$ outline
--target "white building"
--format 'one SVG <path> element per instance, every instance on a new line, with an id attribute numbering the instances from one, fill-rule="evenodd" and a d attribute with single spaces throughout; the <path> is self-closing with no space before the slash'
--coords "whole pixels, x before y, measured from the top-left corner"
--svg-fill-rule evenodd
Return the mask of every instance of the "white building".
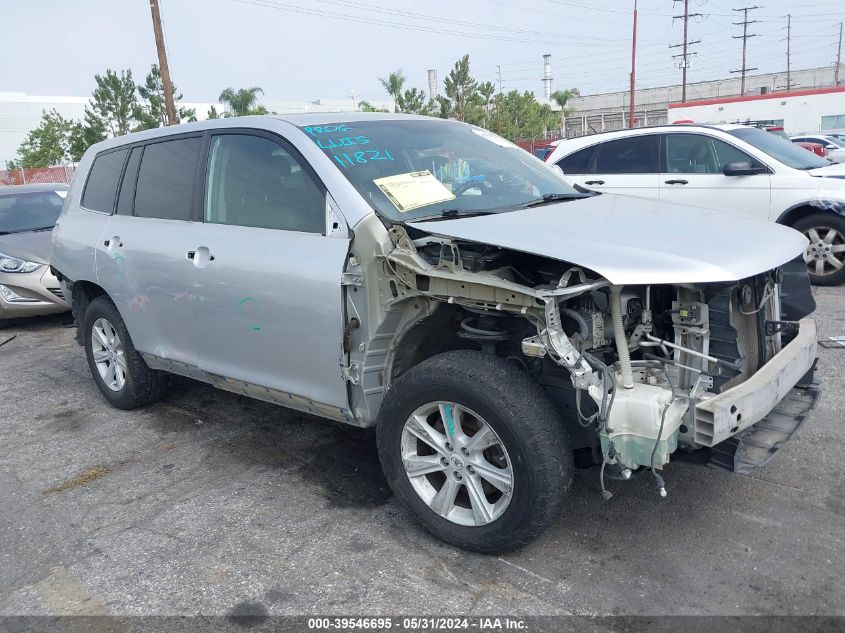
<path id="1" fill-rule="evenodd" d="M 41 120 L 43 112 L 54 109 L 65 118 L 83 120 L 84 110 L 89 101 L 89 97 L 60 96 L 37 96 L 19 92 L 0 92 L 0 169 L 5 169 L 6 162 L 17 158 L 17 150 L 29 131 L 37 127 Z M 318 99 L 312 102 L 278 101 L 260 101 L 269 111 L 281 114 L 354 111 L 356 104 L 350 97 L 346 99 Z M 179 106 L 196 109 L 197 118 L 201 120 L 206 118 L 209 107 L 214 106 L 221 114 L 224 109 L 220 103 L 202 103 L 181 101 Z M 390 101 L 370 101 L 374 107 L 392 109 L 394 104 Z"/>
<path id="2" fill-rule="evenodd" d="M 732 123 L 750 121 L 771 121 L 773 125 L 783 127 L 786 133 L 792 135 L 837 129 L 845 129 L 845 86 L 835 87 L 730 97 L 693 102 L 668 104 L 668 119 L 669 123 L 681 120 L 699 123 Z"/>

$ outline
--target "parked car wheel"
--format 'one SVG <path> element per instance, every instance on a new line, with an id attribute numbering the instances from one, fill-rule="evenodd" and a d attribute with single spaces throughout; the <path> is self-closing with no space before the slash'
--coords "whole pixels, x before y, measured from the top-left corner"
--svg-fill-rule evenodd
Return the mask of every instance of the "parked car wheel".
<path id="1" fill-rule="evenodd" d="M 134 346 L 118 310 L 108 297 L 99 296 L 90 303 L 85 314 L 84 324 L 84 342 L 89 368 L 99 389 L 110 403 L 121 409 L 134 409 L 160 400 L 166 386 L 166 375 L 149 368 Z"/>
<path id="2" fill-rule="evenodd" d="M 469 549 L 487 553 L 510 551 L 529 543 L 558 517 L 573 477 L 573 456 L 569 439 L 556 411 L 543 392 L 522 369 L 501 358 L 475 351 L 454 351 L 435 356 L 410 369 L 391 386 L 380 409 L 377 434 L 380 459 L 388 482 L 396 495 L 423 526 L 442 540 Z"/>
<path id="3" fill-rule="evenodd" d="M 845 218 L 831 213 L 815 213 L 799 220 L 792 227 L 802 232 L 810 241 L 804 256 L 811 281 L 814 285 L 830 286 L 845 283 Z"/>

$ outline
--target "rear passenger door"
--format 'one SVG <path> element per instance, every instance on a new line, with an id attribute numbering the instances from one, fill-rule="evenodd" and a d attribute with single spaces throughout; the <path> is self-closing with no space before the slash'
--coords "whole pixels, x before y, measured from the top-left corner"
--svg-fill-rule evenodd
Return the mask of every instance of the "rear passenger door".
<path id="1" fill-rule="evenodd" d="M 660 140 L 658 134 L 646 134 L 605 141 L 594 146 L 594 152 L 587 169 L 588 173 L 580 177 L 578 184 L 592 190 L 610 193 L 633 195 L 644 197 L 659 197 L 659 174 Z"/>
<path id="2" fill-rule="evenodd" d="M 341 373 L 343 319 L 341 278 L 350 243 L 346 227 L 327 231 L 327 192 L 313 170 L 289 143 L 275 135 L 252 130 L 220 131 L 209 135 L 202 224 L 197 227 L 189 270 L 191 292 L 201 299 L 194 306 L 192 324 L 201 370 L 340 409 L 348 409 L 346 387 Z M 297 399 L 298 409 L 310 406 Z"/>
<path id="3" fill-rule="evenodd" d="M 196 302 L 202 299 L 189 289 L 188 271 L 192 265 L 185 255 L 195 241 L 193 233 L 198 210 L 197 173 L 203 140 L 201 135 L 164 138 L 130 148 L 118 196 L 115 214 L 111 216 L 98 246 L 97 271 L 99 282 L 114 300 L 126 324 L 137 350 L 165 359 L 192 365 L 197 365 L 192 319 Z"/>

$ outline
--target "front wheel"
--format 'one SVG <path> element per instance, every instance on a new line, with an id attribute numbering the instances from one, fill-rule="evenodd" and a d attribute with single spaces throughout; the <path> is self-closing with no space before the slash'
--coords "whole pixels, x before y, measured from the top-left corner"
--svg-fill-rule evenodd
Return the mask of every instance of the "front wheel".
<path id="1" fill-rule="evenodd" d="M 378 430 L 379 455 L 387 480 L 396 495 L 425 528 L 448 543 L 486 553 L 509 552 L 530 542 L 558 517 L 573 476 L 573 457 L 569 439 L 557 413 L 545 395 L 522 369 L 498 357 L 473 351 L 453 351 L 436 356 L 410 369 L 389 388 L 379 413 Z"/>
<path id="2" fill-rule="evenodd" d="M 804 234 L 810 240 L 804 255 L 811 281 L 814 285 L 833 286 L 845 282 L 845 218 L 833 213 L 814 213 L 796 222 L 792 227 Z"/>

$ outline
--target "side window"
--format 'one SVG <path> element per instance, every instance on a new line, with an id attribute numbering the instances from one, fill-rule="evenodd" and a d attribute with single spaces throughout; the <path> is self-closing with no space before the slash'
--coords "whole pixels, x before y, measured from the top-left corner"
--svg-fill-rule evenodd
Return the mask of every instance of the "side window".
<path id="1" fill-rule="evenodd" d="M 714 138 L 710 139 L 714 147 L 717 158 L 718 170 L 721 174 L 727 164 L 737 162 L 744 162 L 749 163 L 752 167 L 763 166 L 761 163 L 743 151 L 726 142 Z"/>
<path id="2" fill-rule="evenodd" d="M 326 211 L 325 194 L 310 176 L 298 159 L 277 142 L 261 136 L 234 134 L 213 136 L 208 169 L 204 217 L 206 222 L 252 227 L 324 234 Z"/>
<path id="3" fill-rule="evenodd" d="M 194 177 L 202 142 L 200 136 L 152 143 L 144 147 L 139 170 L 135 195 L 134 215 L 141 217 L 180 220 L 191 220 Z"/>
<path id="4" fill-rule="evenodd" d="M 595 170 L 595 174 L 642 174 L 659 172 L 659 137 L 655 135 L 644 135 L 610 141 L 598 145 L 598 153 Z"/>
<path id="5" fill-rule="evenodd" d="M 718 174 L 722 171 L 710 138 L 706 136 L 697 134 L 680 134 L 675 133 L 666 135 L 666 157 L 667 173 L 702 174 Z"/>
<path id="6" fill-rule="evenodd" d="M 563 158 L 556 163 L 562 170 L 566 174 L 571 174 L 576 175 L 592 173 L 592 162 L 595 152 L 596 146 L 593 146 L 577 151 Z"/>
<path id="7" fill-rule="evenodd" d="M 119 192 L 116 213 L 122 215 L 131 215 L 133 206 L 134 199 L 139 166 L 143 149 L 142 147 L 136 147 L 131 150 Z"/>
<path id="8" fill-rule="evenodd" d="M 85 187 L 82 198 L 82 206 L 89 209 L 111 214 L 114 208 L 119 179 L 128 150 L 122 149 L 95 156 Z"/>

